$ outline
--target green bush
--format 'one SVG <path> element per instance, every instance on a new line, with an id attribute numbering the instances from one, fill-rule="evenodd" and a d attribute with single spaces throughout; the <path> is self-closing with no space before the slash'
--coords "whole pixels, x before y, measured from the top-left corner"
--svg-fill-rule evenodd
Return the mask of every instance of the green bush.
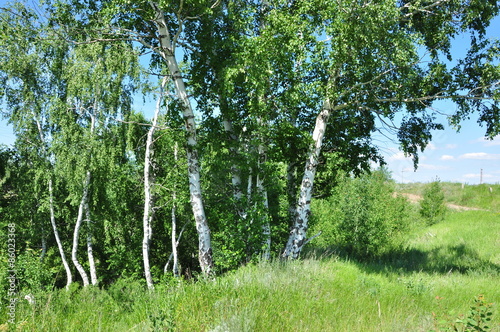
<path id="1" fill-rule="evenodd" d="M 439 180 L 436 180 L 425 187 L 423 194 L 423 199 L 420 203 L 420 214 L 424 219 L 428 225 L 432 225 L 444 220 L 445 212 L 446 214 L 445 198 L 443 189 Z"/>
<path id="2" fill-rule="evenodd" d="M 314 202 L 313 209 L 313 227 L 312 234 L 322 230 L 322 234 L 316 241 L 316 245 L 325 248 L 334 246 L 345 251 L 350 255 L 363 259 L 375 258 L 400 246 L 404 235 L 409 228 L 409 219 L 408 204 L 403 197 L 393 197 L 394 185 L 384 170 L 378 170 L 369 174 L 365 174 L 357 178 L 351 178 L 347 176 L 341 176 L 332 196 L 326 199 Z"/>

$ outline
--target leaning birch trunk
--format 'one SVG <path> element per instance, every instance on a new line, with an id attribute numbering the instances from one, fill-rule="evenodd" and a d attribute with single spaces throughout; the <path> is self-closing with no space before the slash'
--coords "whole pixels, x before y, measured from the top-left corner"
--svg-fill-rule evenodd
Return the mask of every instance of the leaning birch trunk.
<path id="1" fill-rule="evenodd" d="M 156 2 L 149 2 L 157 14 L 154 20 L 157 26 L 161 48 L 160 53 L 166 63 L 172 78 L 175 88 L 177 96 L 181 102 L 183 117 L 185 122 L 187 145 L 186 143 L 188 173 L 190 196 L 190 200 L 198 234 L 199 248 L 199 261 L 203 274 L 210 275 L 213 273 L 213 262 L 210 233 L 203 205 L 200 177 L 200 172 L 199 159 L 197 149 L 197 142 L 195 116 L 190 103 L 187 92 L 175 55 L 175 50 L 172 44 L 171 35 L 168 29 L 168 25 L 164 15 Z"/>
<path id="2" fill-rule="evenodd" d="M 144 201 L 143 224 L 143 239 L 142 246 L 144 270 L 146 282 L 149 289 L 154 289 L 154 286 L 151 273 L 149 258 L 150 244 L 152 237 L 153 202 L 153 199 L 151 187 L 154 180 L 150 171 L 152 163 L 152 159 L 153 151 L 152 147 L 154 134 L 156 127 L 163 97 L 163 90 L 167 79 L 163 79 L 161 85 L 154 115 L 152 121 L 152 125 L 149 130 L 147 136 L 145 156 L 144 167 Z"/>
<path id="3" fill-rule="evenodd" d="M 59 253 L 64 267 L 66 272 L 67 278 L 66 288 L 68 291 L 72 281 L 72 273 L 64 252 L 63 246 L 59 236 L 57 225 L 55 220 L 55 216 L 53 196 L 53 185 L 52 178 L 49 178 L 48 184 L 49 198 L 49 203 L 50 219 L 51 225 L 53 229 L 55 239 L 58 246 Z M 46 142 L 39 119 L 35 117 L 35 121 L 38 129 L 41 142 L 44 147 L 43 150 L 45 155 L 47 151 L 45 147 Z"/>
<path id="4" fill-rule="evenodd" d="M 306 233 L 308 228 L 308 220 L 310 213 L 310 206 L 314 179 L 318 163 L 318 159 L 320 154 L 325 131 L 329 116 L 331 111 L 329 102 L 326 100 L 321 111 L 317 117 L 315 127 L 313 133 L 313 143 L 307 157 L 304 173 L 300 187 L 299 196 L 295 213 L 295 217 L 294 224 L 291 230 L 288 241 L 282 256 L 289 259 L 297 259 L 303 247 L 308 241 L 306 237 Z"/>
<path id="5" fill-rule="evenodd" d="M 72 255 L 72 260 L 83 281 L 83 286 L 85 287 L 89 285 L 89 281 L 88 276 L 85 270 L 79 261 L 77 256 L 79 239 L 79 233 L 81 228 L 85 206 L 87 204 L 89 187 L 91 175 L 90 171 L 87 171 L 84 183 L 82 197 L 79 206 L 77 218 L 74 230 L 73 238 Z"/>
<path id="6" fill-rule="evenodd" d="M 49 189 L 49 199 L 50 219 L 54 234 L 55 238 L 63 265 L 65 269 L 67 277 L 66 289 L 68 290 L 72 282 L 72 273 L 69 265 L 65 255 L 61 240 L 60 239 L 57 227 L 55 220 L 54 206 L 53 199 L 53 188 L 52 179 L 49 179 L 48 187 Z"/>

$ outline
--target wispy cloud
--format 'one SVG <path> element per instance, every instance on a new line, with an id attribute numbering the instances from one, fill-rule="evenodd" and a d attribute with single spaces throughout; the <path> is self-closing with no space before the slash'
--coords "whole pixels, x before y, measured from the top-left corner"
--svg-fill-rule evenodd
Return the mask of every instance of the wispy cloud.
<path id="1" fill-rule="evenodd" d="M 458 145 L 456 144 L 446 144 L 445 147 L 447 149 L 454 149 L 458 148 Z"/>
<path id="2" fill-rule="evenodd" d="M 461 177 L 468 179 L 478 179 L 482 176 L 481 175 L 480 173 L 467 173 L 469 174 L 465 174 Z M 494 176 L 490 174 L 486 174 L 486 173 L 482 175 L 483 179 L 495 178 L 494 177 Z"/>
<path id="3" fill-rule="evenodd" d="M 426 146 L 426 150 L 435 150 L 438 148 L 431 142 Z"/>
<path id="4" fill-rule="evenodd" d="M 455 158 L 454 156 L 448 155 L 442 155 L 440 158 L 440 160 L 446 161 L 450 160 L 454 160 Z"/>
<path id="5" fill-rule="evenodd" d="M 401 161 L 408 160 L 412 159 L 410 157 L 406 157 L 403 152 L 400 151 L 395 153 L 388 158 L 389 161 Z"/>
<path id="6" fill-rule="evenodd" d="M 488 139 L 484 137 L 481 137 L 477 139 L 474 141 L 472 142 L 478 143 L 482 143 L 484 147 L 500 146 L 500 135 L 498 135 L 493 138 L 494 139 Z"/>
<path id="7" fill-rule="evenodd" d="M 463 154 L 458 158 L 462 159 L 466 159 L 485 160 L 500 160 L 500 154 L 491 154 L 483 152 L 476 152 L 474 153 L 469 153 Z"/>

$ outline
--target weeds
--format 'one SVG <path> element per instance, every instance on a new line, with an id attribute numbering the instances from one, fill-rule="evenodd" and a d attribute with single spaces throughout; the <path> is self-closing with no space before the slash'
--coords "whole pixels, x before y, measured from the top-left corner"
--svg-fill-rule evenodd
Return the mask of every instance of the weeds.
<path id="1" fill-rule="evenodd" d="M 453 318 L 451 313 L 440 319 L 433 312 L 434 330 L 430 331 L 441 331 L 464 332 L 469 331 L 486 332 L 491 330 L 490 324 L 492 320 L 493 313 L 492 308 L 493 304 L 486 302 L 483 295 L 479 295 L 474 301 L 474 303 L 470 308 L 467 314 L 460 315 L 456 318 Z M 443 298 L 439 297 L 435 297 L 440 303 Z"/>

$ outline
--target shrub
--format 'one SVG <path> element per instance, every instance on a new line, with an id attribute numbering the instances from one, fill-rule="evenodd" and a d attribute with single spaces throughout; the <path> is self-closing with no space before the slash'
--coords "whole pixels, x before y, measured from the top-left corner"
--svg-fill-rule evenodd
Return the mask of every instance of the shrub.
<path id="1" fill-rule="evenodd" d="M 424 219 L 428 225 L 432 225 L 444 220 L 446 209 L 444 197 L 444 192 L 441 185 L 440 181 L 436 180 L 425 187 L 423 194 L 423 199 L 420 203 L 420 214 Z"/>
<path id="2" fill-rule="evenodd" d="M 393 196 L 394 185 L 385 171 L 379 170 L 368 174 L 364 174 L 358 178 L 351 178 L 345 175 L 340 178 L 333 195 L 314 204 L 313 233 L 322 230 L 323 234 L 316 240 L 318 245 L 325 248 L 333 245 L 347 251 L 347 253 L 358 258 L 365 259 L 374 258 L 390 251 L 400 246 L 404 235 L 408 229 L 409 221 L 408 204 L 404 198 Z"/>

